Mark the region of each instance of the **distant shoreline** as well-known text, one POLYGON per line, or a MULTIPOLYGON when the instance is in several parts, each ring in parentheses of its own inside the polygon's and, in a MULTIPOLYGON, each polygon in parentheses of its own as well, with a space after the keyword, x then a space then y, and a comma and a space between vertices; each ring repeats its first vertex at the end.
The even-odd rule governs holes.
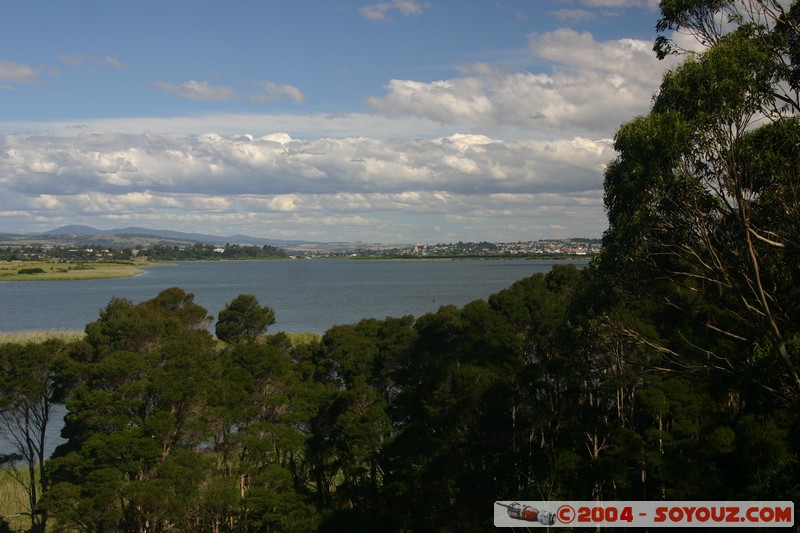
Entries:
MULTIPOLYGON (((132 262, 87 261, 83 262, 12 261, 0 262, 0 282, 53 281, 71 281, 128 278, 145 274, 147 268, 197 262, 217 262, 266 261, 277 260, 274 258, 255 258, 251 259, 216 259, 180 260, 165 262, 148 262, 144 261, 132 262)), ((525 256, 513 255, 475 255, 411 256, 358 255, 360 256, 327 256, 287 259, 282 258, 279 260, 349 260, 362 261, 366 260, 393 261, 453 261, 466 260, 470 261, 491 260, 560 261, 589 262, 595 256, 555 255, 529 255, 525 256)))
POLYGON ((592 260, 595 255, 586 255, 582 256, 574 255, 527 255, 523 256, 519 255, 445 255, 439 256, 435 255, 429 256, 384 256, 380 255, 370 256, 365 255, 363 256, 357 256, 347 257, 347 259, 356 260, 520 260, 543 261, 577 261, 588 262, 592 260))

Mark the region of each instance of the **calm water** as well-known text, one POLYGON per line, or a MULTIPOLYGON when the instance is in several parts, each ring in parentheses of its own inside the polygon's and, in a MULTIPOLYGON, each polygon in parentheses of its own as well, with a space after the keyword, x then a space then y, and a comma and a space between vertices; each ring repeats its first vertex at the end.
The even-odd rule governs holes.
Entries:
POLYGON ((254 294, 261 304, 274 308, 277 322, 269 331, 306 332, 323 333, 333 325, 354 323, 363 318, 385 318, 389 316, 418 315, 435 311, 446 303, 461 306, 475 299, 483 299, 534 273, 549 271, 553 265, 564 262, 512 260, 452 261, 447 260, 401 261, 324 259, 318 260, 270 261, 185 262, 174 265, 149 268, 143 275, 125 279, 46 282, 0 282, 0 333, 38 329, 81 329, 99 316, 99 310, 105 307, 113 296, 124 297, 136 303, 155 297, 162 289, 177 286, 195 295, 195 302, 205 307, 214 318, 224 306, 239 294, 254 294))
MULTIPOLYGON (((306 332, 323 333, 333 325, 354 323, 363 318, 397 317, 410 314, 416 316, 436 311, 440 306, 450 304, 461 306, 476 299, 484 299, 523 278, 539 272, 547 272, 560 261, 491 260, 471 261, 379 261, 332 259, 324 260, 205 262, 187 262, 174 265, 149 268, 145 274, 132 278, 105 280, 42 282, 0 282, 0 333, 38 329, 80 329, 98 318, 100 309, 105 307, 114 295, 138 302, 152 298, 164 289, 176 286, 195 295, 195 302, 204 306, 214 318, 224 306, 239 294, 254 294, 262 305, 274 308, 277 321, 269 331, 306 332)), ((57 406, 48 433, 48 454, 61 442, 60 433, 65 412, 63 406, 57 406)), ((10 452, 0 431, 0 453, 10 452)))

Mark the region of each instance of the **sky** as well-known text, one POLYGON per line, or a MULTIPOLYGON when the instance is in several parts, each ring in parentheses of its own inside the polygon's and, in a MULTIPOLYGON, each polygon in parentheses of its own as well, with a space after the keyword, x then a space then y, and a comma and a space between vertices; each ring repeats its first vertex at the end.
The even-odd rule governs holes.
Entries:
POLYGON ((242 234, 275 239, 396 243, 505 242, 574 237, 600 238, 607 225, 603 204, 603 169, 614 157, 613 136, 622 123, 648 111, 664 71, 675 64, 657 60, 652 49, 659 12, 656 0, 310 0, 284 1, 202 0, 74 1, 4 0, 0 25, 0 233, 30 233, 77 223, 107 229, 135 226, 222 235, 242 234))

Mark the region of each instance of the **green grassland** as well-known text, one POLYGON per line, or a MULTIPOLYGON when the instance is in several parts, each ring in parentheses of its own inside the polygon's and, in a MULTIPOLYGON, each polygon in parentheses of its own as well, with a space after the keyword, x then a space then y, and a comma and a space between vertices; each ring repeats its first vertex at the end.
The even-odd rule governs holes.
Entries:
POLYGON ((141 267, 149 265, 144 263, 93 262, 89 263, 81 263, 30 261, 9 261, 0 263, 0 281, 35 281, 103 279, 135 276, 143 272, 141 267))

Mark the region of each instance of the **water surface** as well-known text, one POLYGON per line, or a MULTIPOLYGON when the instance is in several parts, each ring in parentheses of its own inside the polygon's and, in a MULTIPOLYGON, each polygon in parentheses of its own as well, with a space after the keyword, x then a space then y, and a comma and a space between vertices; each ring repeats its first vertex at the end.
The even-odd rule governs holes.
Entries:
POLYGON ((312 260, 182 262, 174 265, 148 268, 144 274, 131 278, 71 281, 0 282, 0 332, 22 331, 37 329, 82 329, 88 323, 97 319, 100 311, 114 296, 126 298, 136 303, 155 297, 163 289, 176 286, 195 295, 195 302, 205 307, 214 318, 224 306, 239 294, 254 294, 261 304, 274 308, 277 322, 269 331, 306 332, 323 333, 333 325, 354 323, 363 318, 384 318, 388 316, 421 315, 448 304, 461 306, 475 299, 483 299, 509 286, 515 281, 539 272, 545 272, 564 261, 499 260, 381 260, 317 259, 312 260))

